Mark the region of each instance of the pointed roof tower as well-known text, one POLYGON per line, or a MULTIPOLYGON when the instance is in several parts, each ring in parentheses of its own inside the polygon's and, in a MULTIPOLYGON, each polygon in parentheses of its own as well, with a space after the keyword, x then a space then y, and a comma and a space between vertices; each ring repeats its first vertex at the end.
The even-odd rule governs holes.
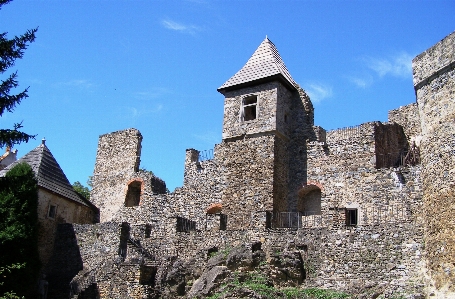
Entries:
POLYGON ((275 80, 278 80, 290 89, 295 91, 297 85, 291 76, 284 63, 274 44, 266 37, 243 67, 220 87, 217 90, 222 93, 231 90, 245 87, 275 80))
POLYGON ((50 151, 45 144, 44 138, 41 145, 32 150, 21 158, 0 171, 0 177, 4 176, 9 170, 19 163, 24 162, 30 166, 35 174, 38 186, 78 203, 92 208, 95 207, 92 203, 87 200, 80 197, 74 190, 60 166, 50 151))

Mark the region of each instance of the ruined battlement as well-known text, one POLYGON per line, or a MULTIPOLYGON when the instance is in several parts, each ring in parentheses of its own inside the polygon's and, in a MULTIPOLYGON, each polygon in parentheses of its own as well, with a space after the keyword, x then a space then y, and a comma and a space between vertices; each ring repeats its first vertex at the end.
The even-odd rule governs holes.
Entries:
POLYGON ((414 86, 418 89, 425 84, 444 73, 455 68, 455 32, 446 37, 436 44, 414 58, 412 62, 413 72, 413 80, 414 86))
POLYGON ((94 172, 92 178, 93 189, 91 191, 91 200, 96 206, 100 208, 100 222, 110 221, 117 211, 123 206, 135 206, 139 205, 142 197, 146 194, 160 194, 166 192, 166 186, 164 181, 149 172, 139 169, 140 163, 142 135, 137 129, 127 129, 108 134, 100 135, 99 139, 94 172))

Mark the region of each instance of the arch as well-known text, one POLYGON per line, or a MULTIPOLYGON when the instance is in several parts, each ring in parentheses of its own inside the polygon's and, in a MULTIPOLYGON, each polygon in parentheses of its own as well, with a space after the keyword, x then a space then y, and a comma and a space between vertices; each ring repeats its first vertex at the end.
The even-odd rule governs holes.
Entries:
POLYGON ((321 203, 322 185, 316 182, 309 182, 304 185, 298 192, 299 197, 297 206, 297 210, 305 215, 322 215, 321 203))
POLYGON ((141 195, 143 191, 144 183, 142 179, 133 179, 128 182, 128 185, 125 198, 125 207, 129 207, 138 206, 140 203, 141 195))
POLYGON ((220 203, 215 203, 211 205, 206 209, 206 213, 209 214, 217 214, 221 213, 222 209, 222 204, 220 203))

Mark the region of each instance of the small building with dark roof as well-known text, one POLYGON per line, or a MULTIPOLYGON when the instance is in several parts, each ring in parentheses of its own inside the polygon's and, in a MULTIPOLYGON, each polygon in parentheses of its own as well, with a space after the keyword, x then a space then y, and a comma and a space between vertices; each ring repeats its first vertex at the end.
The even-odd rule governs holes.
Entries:
POLYGON ((45 144, 45 139, 41 144, 18 160, 10 164, 4 169, 0 171, 0 177, 4 176, 9 170, 19 163, 25 162, 30 166, 35 174, 38 187, 38 210, 39 232, 38 247, 41 261, 44 267, 46 265, 52 253, 57 225, 63 223, 74 223, 85 224, 96 223, 99 218, 99 209, 89 201, 76 193, 63 171, 49 149, 45 144))

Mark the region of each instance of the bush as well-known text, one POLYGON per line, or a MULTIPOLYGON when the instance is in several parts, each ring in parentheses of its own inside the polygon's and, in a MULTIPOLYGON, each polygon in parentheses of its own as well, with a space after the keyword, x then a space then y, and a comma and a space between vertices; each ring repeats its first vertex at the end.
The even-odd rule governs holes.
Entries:
POLYGON ((37 231, 38 227, 37 210, 38 203, 37 186, 33 171, 27 163, 19 163, 8 172, 5 177, 0 179, 0 269, 7 270, 2 272, 0 284, 0 295, 9 292, 13 292, 20 296, 26 295, 29 291, 34 289, 37 279, 38 272, 40 267, 38 251, 38 236, 37 231))

